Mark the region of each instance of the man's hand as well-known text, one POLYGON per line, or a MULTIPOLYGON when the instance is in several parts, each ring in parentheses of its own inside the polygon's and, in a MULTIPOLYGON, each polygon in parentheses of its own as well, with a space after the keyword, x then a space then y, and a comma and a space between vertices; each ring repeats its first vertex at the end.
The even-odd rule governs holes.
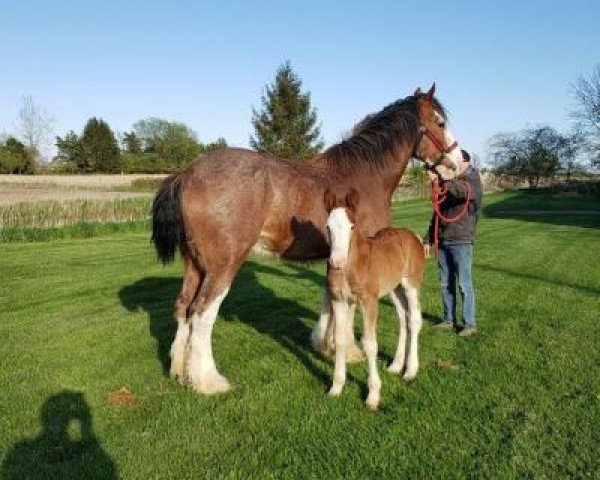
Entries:
POLYGON ((427 169, 426 171, 428 176, 431 183, 437 183, 439 180, 439 176, 435 170, 431 169, 427 169))
POLYGON ((425 258, 430 258, 430 255, 431 245, 427 243, 423 245, 425 254, 425 258))

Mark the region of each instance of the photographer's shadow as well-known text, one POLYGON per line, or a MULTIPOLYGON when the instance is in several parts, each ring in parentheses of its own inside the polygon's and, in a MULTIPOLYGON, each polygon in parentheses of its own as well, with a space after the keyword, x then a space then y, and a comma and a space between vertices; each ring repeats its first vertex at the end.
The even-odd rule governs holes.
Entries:
POLYGON ((42 432, 35 439, 25 439, 14 445, 3 462, 1 478, 6 480, 13 479, 17 480, 34 479, 66 479, 70 478, 101 479, 109 480, 118 478, 115 464, 94 436, 91 412, 82 392, 64 391, 48 398, 41 409, 42 432))

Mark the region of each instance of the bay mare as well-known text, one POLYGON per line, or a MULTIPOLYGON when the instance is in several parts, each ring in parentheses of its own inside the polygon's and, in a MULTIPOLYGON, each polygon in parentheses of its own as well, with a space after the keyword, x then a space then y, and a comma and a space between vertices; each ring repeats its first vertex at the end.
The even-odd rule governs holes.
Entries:
MULTIPOLYGON (((289 260, 326 259, 330 253, 326 233, 327 212, 322 202, 326 187, 342 198, 353 187, 362 198, 356 217, 362 234, 369 236, 391 223, 390 209, 391 197, 411 157, 439 165, 442 175, 451 176, 460 160, 460 152, 446 126, 444 108, 434 96, 435 84, 426 94, 418 89, 413 95, 389 105, 379 112, 368 116, 355 127, 350 137, 331 147, 312 161, 299 163, 282 160, 267 154, 241 149, 226 148, 207 155, 183 172, 166 178, 155 197, 152 211, 153 229, 152 238, 159 257, 164 263, 173 260, 177 247, 181 252, 185 269, 182 288, 174 307, 178 327, 171 349, 171 375, 201 393, 210 394, 228 391, 231 387, 227 379, 218 372, 212 352, 212 331, 220 306, 228 291, 239 268, 253 248, 289 260)), ((331 308, 330 299, 325 294, 320 317, 312 336, 313 346, 324 350, 331 308)))
POLYGON ((404 368, 404 380, 412 380, 418 372, 418 337, 422 322, 419 298, 425 266, 425 253, 422 240, 409 229, 388 227, 381 229, 373 237, 364 237, 356 227, 356 214, 360 205, 360 195, 352 188, 345 199, 339 199, 330 190, 326 190, 324 198, 326 210, 330 212, 327 223, 330 235, 331 248, 327 278, 327 288, 331 295, 335 337, 335 363, 333 384, 329 392, 332 397, 340 395, 346 380, 346 345, 348 324, 352 322, 350 316, 351 306, 357 304, 362 308, 363 328, 362 344, 367 358, 368 378, 368 396, 365 404, 371 409, 377 409, 380 397, 381 381, 377 368, 377 340, 378 300, 388 294, 396 308, 399 322, 399 335, 395 356, 387 371, 399 374, 404 368))

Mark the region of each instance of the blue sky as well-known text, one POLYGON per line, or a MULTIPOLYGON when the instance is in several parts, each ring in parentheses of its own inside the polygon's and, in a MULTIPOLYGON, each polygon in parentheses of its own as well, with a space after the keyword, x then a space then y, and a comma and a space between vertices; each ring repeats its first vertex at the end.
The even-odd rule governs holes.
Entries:
POLYGON ((3 0, 0 19, 0 132, 15 133, 22 96, 30 95, 56 117, 55 134, 64 135, 70 128, 80 133, 89 116, 103 117, 115 131, 129 130, 135 121, 151 116, 186 122, 205 143, 222 136, 232 145, 247 146, 252 131, 251 108, 258 107, 265 85, 272 81, 277 66, 288 58, 317 108, 326 145, 336 143, 363 116, 436 81, 438 97, 450 111, 450 124, 461 145, 485 158, 487 140, 494 134, 545 123, 564 131, 571 125, 567 110, 574 103, 569 88, 579 75, 589 75, 600 59, 600 1, 445 1, 435 2, 375 1, 224 1, 220 2, 144 1, 69 1, 41 2, 3 0))

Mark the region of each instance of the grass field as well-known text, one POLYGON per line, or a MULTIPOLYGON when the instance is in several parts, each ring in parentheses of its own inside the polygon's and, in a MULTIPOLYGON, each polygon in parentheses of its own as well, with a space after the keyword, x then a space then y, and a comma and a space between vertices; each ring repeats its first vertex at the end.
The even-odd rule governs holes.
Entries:
MULTIPOLYGON (((420 343, 421 371, 410 385, 382 370, 394 353, 396 330, 393 308, 387 300, 382 303, 379 333, 383 387, 380 411, 373 413, 365 409, 366 378, 364 365, 350 366, 348 383, 340 399, 327 398, 333 366, 311 352, 307 338, 318 314, 324 266, 285 264, 252 258, 242 269, 221 310, 213 338, 216 360, 222 372, 238 386, 231 395, 203 398, 168 379, 168 350, 175 331, 170 312, 180 285, 181 265, 158 265, 146 231, 37 243, 8 243, 0 245, 0 479, 44 478, 359 479, 443 478, 600 478, 600 274, 599 270, 600 215, 573 215, 572 210, 600 210, 599 202, 509 193, 486 197, 486 215, 481 221, 474 268, 478 306, 479 336, 466 340, 432 326, 438 319, 439 297, 435 263, 430 260, 422 300, 425 320, 420 343)), ((423 233, 431 211, 426 201, 409 201, 394 206, 395 222, 423 233)))

